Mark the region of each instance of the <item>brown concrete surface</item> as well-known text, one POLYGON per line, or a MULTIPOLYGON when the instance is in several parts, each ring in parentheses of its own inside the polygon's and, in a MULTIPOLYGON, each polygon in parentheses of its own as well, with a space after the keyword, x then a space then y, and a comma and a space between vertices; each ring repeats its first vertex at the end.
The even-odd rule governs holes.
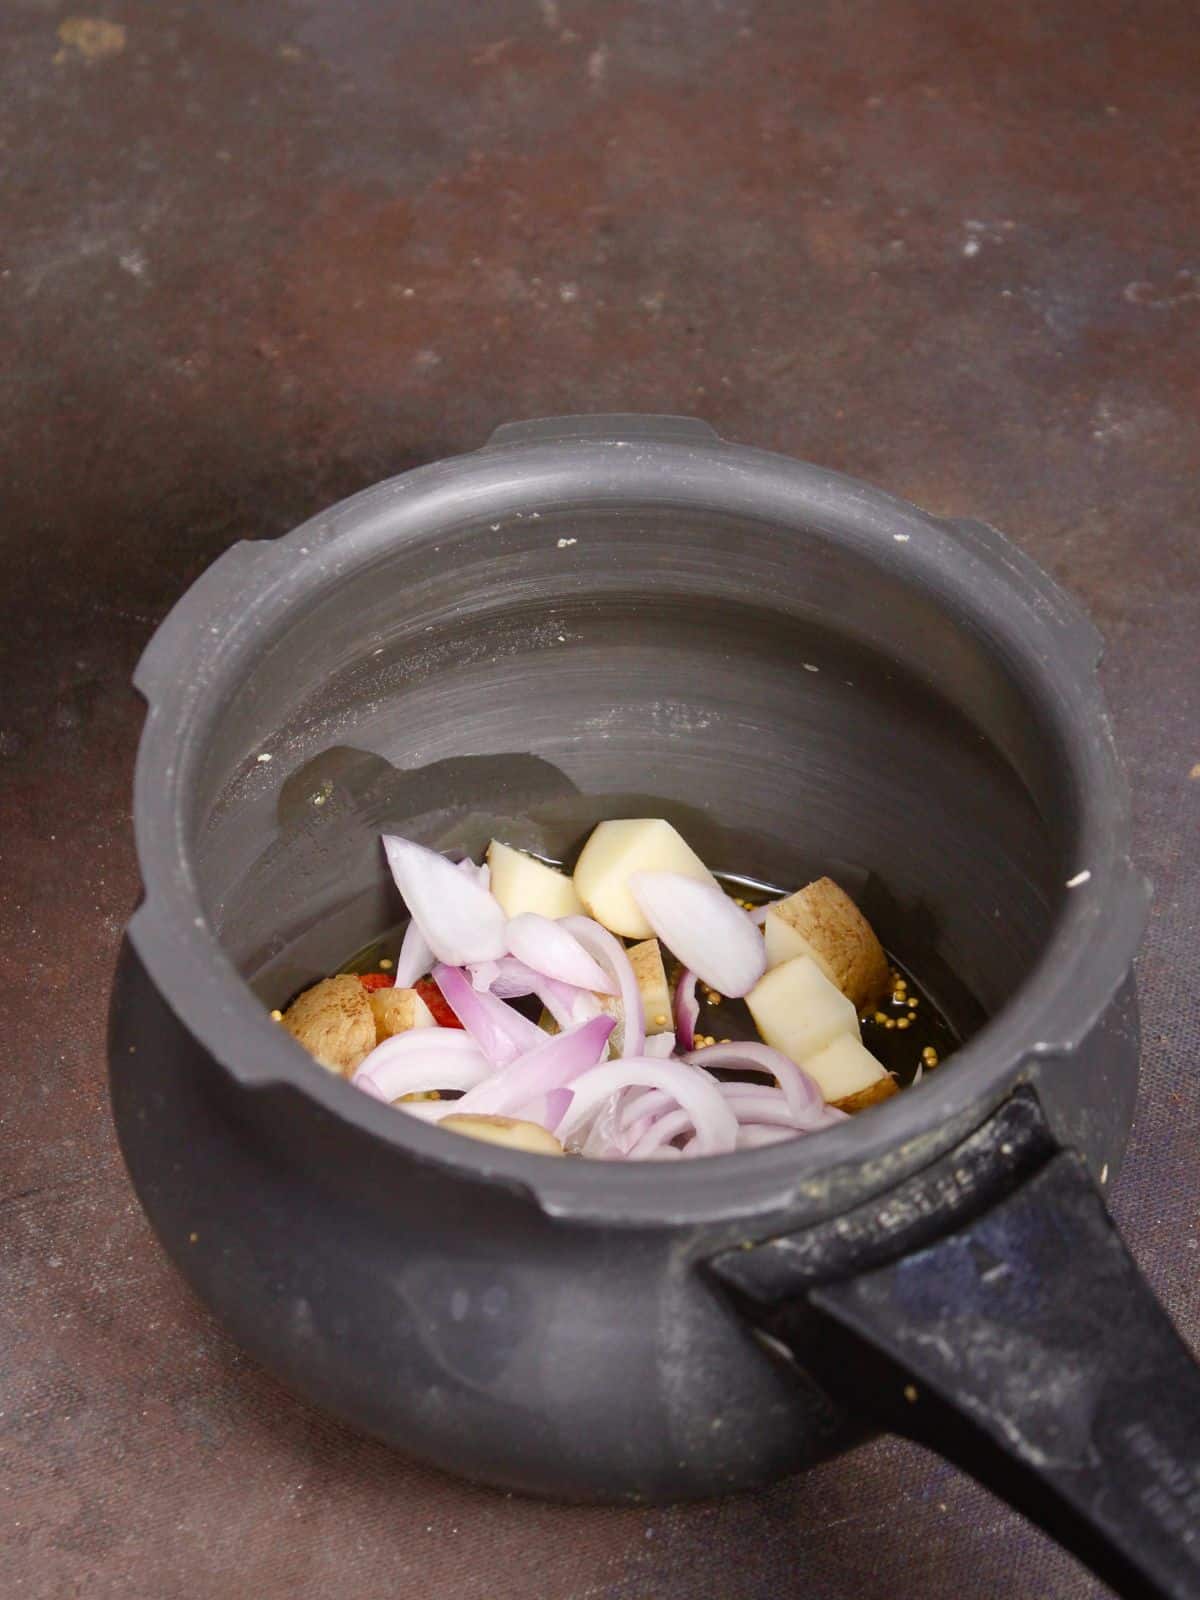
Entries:
POLYGON ((130 1194, 105 1108, 104 1013, 119 933, 139 891, 129 831, 129 775, 142 712, 127 683, 139 650, 175 595, 233 539, 276 534, 337 497, 414 463, 477 444, 503 419, 568 410, 660 409, 701 413, 725 433, 863 475, 942 513, 975 513, 1007 529, 1087 603, 1111 642, 1106 678, 1136 794, 1137 854, 1159 891, 1140 971, 1147 1044, 1139 1124, 1115 1206, 1142 1265, 1193 1343, 1199 1338, 1200 730, 1200 46, 1189 0, 1047 0, 990 8, 958 0, 471 0, 287 0, 256 5, 115 0, 75 15, 54 0, 9 0, 0 17, 3 225, 0 229, 0 1020, 0 1597, 27 1600, 310 1600, 332 1594, 466 1600, 894 1600, 898 1596, 1083 1598, 1100 1590, 1073 1562, 949 1467, 890 1441, 756 1496, 670 1512, 566 1510, 508 1500, 409 1465, 306 1408, 242 1358, 166 1266, 130 1194))

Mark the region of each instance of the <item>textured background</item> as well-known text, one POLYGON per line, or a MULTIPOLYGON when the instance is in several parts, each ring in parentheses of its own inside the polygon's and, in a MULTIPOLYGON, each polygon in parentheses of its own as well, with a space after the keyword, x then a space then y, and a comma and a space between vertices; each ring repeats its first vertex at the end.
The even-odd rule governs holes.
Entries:
POLYGON ((1081 1600, 1098 1586, 985 1493, 917 1450, 888 1441, 758 1496, 668 1512, 565 1510, 508 1500, 408 1465, 305 1408, 241 1358, 168 1270, 130 1196, 104 1103, 103 1014, 119 932, 137 897, 127 795, 141 711, 127 684, 138 651, 175 595, 233 539, 276 534, 337 497, 414 463, 478 444, 501 419, 566 410, 653 409, 699 412, 728 434, 863 475, 940 513, 975 513, 1005 528, 1085 601, 1110 640, 1106 678, 1136 795, 1137 854, 1159 894, 1140 969, 1147 1049, 1134 1152, 1114 1204, 1142 1265, 1193 1343, 1200 1337, 1197 1033, 1200 770, 1200 62, 1191 0, 978 6, 967 0, 455 0, 305 0, 261 5, 105 0, 103 16, 74 17, 52 0, 7 0, 1 19, 0 161, 6 166, 0 264, 3 521, 0 534, 0 1589, 7 1596, 190 1600, 351 1595, 560 1600, 892 1600, 899 1595, 1081 1600))

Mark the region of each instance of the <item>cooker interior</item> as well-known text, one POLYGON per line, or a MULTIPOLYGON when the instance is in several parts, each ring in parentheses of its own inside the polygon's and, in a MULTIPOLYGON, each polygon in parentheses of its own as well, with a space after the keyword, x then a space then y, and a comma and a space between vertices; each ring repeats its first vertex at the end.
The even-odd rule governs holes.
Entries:
POLYGON ((1070 782, 1034 683, 930 564, 886 538, 870 548, 812 529, 675 506, 578 502, 468 518, 413 538, 305 545, 290 537, 292 599, 261 631, 197 746, 189 829, 192 866, 210 921, 232 962, 271 1006, 334 968, 403 915, 378 845, 381 829, 477 852, 491 835, 567 859, 601 816, 667 814, 714 868, 790 888, 826 871, 858 897, 888 948, 917 974, 962 1032, 1002 1006, 1039 958, 1060 903, 1077 816, 1070 782))

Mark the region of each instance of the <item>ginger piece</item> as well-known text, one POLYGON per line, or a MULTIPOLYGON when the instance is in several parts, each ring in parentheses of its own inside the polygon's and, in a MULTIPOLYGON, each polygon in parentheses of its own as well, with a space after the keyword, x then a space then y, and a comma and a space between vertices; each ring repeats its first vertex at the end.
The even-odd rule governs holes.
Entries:
POLYGON ((832 880, 824 876, 770 907, 764 924, 769 969, 800 955, 808 955, 853 1004, 860 1014, 872 1009, 887 991, 890 977, 887 957, 872 928, 849 896, 832 880))
POLYGON ((367 994, 356 975, 340 975, 322 980, 302 993, 283 1014, 282 1024, 319 1064, 343 1077, 349 1077, 376 1044, 376 1021, 367 994))

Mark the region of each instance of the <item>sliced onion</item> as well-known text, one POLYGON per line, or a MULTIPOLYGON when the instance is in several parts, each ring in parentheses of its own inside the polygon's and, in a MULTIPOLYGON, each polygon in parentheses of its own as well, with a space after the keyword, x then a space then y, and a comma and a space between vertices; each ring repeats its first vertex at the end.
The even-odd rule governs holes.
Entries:
POLYGON ((566 1087, 560 1087, 549 1092, 545 1097, 545 1108, 543 1124, 551 1129, 558 1126, 569 1107, 572 1092, 566 1087))
POLYGON ((596 1110, 595 1114, 575 1129, 570 1146, 571 1152, 589 1157, 624 1155, 624 1147, 619 1138, 619 1128, 622 1106, 629 1091, 621 1089, 610 1095, 596 1110))
MULTIPOLYGON (((812 1083, 812 1100, 803 1103, 797 1094, 791 1104, 782 1090, 772 1085, 711 1080, 741 1122, 780 1123, 795 1133, 817 1132, 844 1118, 844 1114, 826 1105, 812 1083)), ((627 1095, 622 1104, 613 1140, 619 1151, 631 1155, 658 1123, 678 1105, 673 1096, 657 1089, 638 1095, 627 1095)), ((685 1059, 707 1077, 706 1065, 716 1052, 730 1057, 735 1050, 755 1052, 768 1048, 749 1044, 706 1048, 685 1059)), ((774 1072, 775 1063, 747 1059, 744 1053, 737 1061, 728 1060, 723 1064, 774 1072)), ((789 1068, 795 1065, 783 1057, 789 1068)))
POLYGON ((599 1016, 574 1028, 549 1038, 539 1030, 534 1030, 541 1042, 463 1097, 455 1109, 465 1113, 511 1115, 540 1096, 549 1096, 595 1066, 602 1055, 615 1023, 611 1017, 599 1016))
POLYGON ((629 1146, 627 1153, 629 1159, 643 1159, 657 1152, 681 1134, 693 1127, 691 1113, 680 1108, 666 1113, 654 1120, 638 1140, 629 1146))
POLYGON ((695 1028, 699 1017, 699 1006, 696 996, 697 974, 685 967, 678 978, 674 994, 674 1017, 679 1045, 684 1051, 691 1051, 694 1047, 695 1028))
MULTIPOLYGON (((535 1098, 526 1104, 517 1108, 512 1114, 516 1118, 537 1123, 549 1131, 553 1130, 561 1120, 569 1104, 571 1096, 569 1088, 556 1089, 535 1098)), ((457 1102, 450 1108, 456 1111, 460 1108, 457 1102)))
POLYGON ((797 1137, 796 1132, 786 1127, 747 1123, 739 1126, 736 1144, 739 1150, 757 1148, 782 1142, 797 1137))
POLYGON ((709 1154, 733 1150, 738 1122, 715 1084, 706 1074, 685 1063, 673 1061, 655 1061, 642 1057, 623 1060, 594 1068, 572 1083, 573 1096, 571 1105, 558 1130, 558 1136, 564 1141, 617 1089, 632 1086, 643 1086, 663 1091, 689 1112, 698 1137, 698 1149, 709 1154))
POLYGON ((736 1083, 727 1083, 720 1086, 725 1099, 743 1124, 752 1122, 786 1126, 798 1133, 816 1132, 845 1118, 845 1113, 819 1102, 798 1114, 780 1091, 766 1087, 736 1083))
POLYGON ((644 1042, 643 1053, 646 1057, 653 1059, 668 1059, 673 1056, 676 1046, 676 1037, 674 1033, 665 1032, 658 1034, 647 1036, 644 1042))
MULTIPOLYGON (((596 1136, 589 1135, 589 1145, 593 1145, 603 1129, 604 1138, 616 1154, 624 1154, 657 1117, 676 1105, 674 1098, 660 1090, 634 1086, 617 1091, 601 1109, 590 1125, 596 1136)), ((595 1149, 585 1147, 583 1154, 595 1154, 595 1149)))
POLYGON ((544 1034, 531 1022, 491 993, 476 991, 466 971, 440 962, 433 970, 433 978, 450 1008, 483 1053, 495 1067, 503 1067, 544 1040, 544 1034))
POLYGON ((672 1107, 676 1103, 673 1095, 660 1089, 652 1089, 638 1096, 629 1095, 626 1100, 622 1125, 623 1130, 628 1136, 638 1122, 648 1122, 672 1107))
POLYGON ((645 1043, 645 1018, 641 992, 624 946, 613 935, 592 919, 580 915, 559 919, 561 926, 567 930, 615 981, 623 1023, 622 1057, 640 1057, 645 1043))
POLYGON ((601 1014, 601 1004, 589 990, 577 989, 536 972, 514 956, 506 956, 492 965, 498 970, 490 986, 493 993, 503 999, 513 999, 535 994, 560 1028, 573 1026, 601 1014))
POLYGON ((480 978, 485 974, 489 977, 486 986, 493 994, 503 999, 521 998, 533 994, 538 975, 516 958, 506 955, 497 961, 473 965, 469 969, 474 987, 478 989, 484 986, 480 978))
POLYGON ((500 963, 495 961, 472 964, 466 969, 473 988, 479 992, 494 992, 494 986, 500 972, 500 963))
POLYGON ((667 1111, 668 1107, 660 1107, 657 1112, 636 1117, 619 1133, 615 1142, 622 1154, 627 1154, 667 1111))
POLYGON ((447 1090, 470 1090, 489 1076, 494 1068, 472 1039, 459 1029, 419 1028, 395 1035, 373 1049, 356 1070, 352 1080, 356 1086, 389 1101, 395 1101, 405 1094, 447 1090))
POLYGON ((458 864, 460 870, 474 877, 475 882, 484 889, 490 891, 490 866, 486 861, 478 865, 468 856, 458 864))
POLYGON ((410 917, 396 964, 394 982, 397 987, 410 988, 430 971, 435 959, 433 951, 424 937, 416 920, 410 917))
POLYGON ((512 917, 507 924, 508 952, 538 973, 572 986, 606 994, 616 993, 616 984, 567 928, 560 923, 535 913, 525 912, 512 917))
POLYGON ((675 873, 640 872, 631 874, 627 885, 659 940, 706 983, 727 996, 743 996, 754 986, 766 968, 765 943, 749 916, 719 886, 675 873))
POLYGON ((423 938, 440 961, 452 966, 498 959, 505 951, 505 915, 495 898, 479 883, 474 863, 461 863, 471 871, 460 870, 439 853, 394 835, 382 836, 391 873, 423 938))
POLYGON ((823 1106, 824 1100, 817 1083, 788 1057, 764 1044, 742 1041, 710 1046, 685 1058, 710 1071, 718 1069, 761 1072, 773 1077, 781 1088, 795 1116, 803 1115, 814 1106, 823 1106))
POLYGON ((747 913, 751 921, 756 926, 761 928, 764 924, 773 902, 767 902, 752 909, 747 913))
MULTIPOLYGON (((424 937, 416 920, 410 917, 395 969, 394 982, 397 987, 411 987, 421 978, 429 973, 436 959, 433 951, 424 937)), ((490 869, 486 863, 478 867, 469 857, 457 863, 457 869, 485 889, 490 886, 490 869)), ((478 987, 488 988, 488 984, 484 983, 478 987)))

